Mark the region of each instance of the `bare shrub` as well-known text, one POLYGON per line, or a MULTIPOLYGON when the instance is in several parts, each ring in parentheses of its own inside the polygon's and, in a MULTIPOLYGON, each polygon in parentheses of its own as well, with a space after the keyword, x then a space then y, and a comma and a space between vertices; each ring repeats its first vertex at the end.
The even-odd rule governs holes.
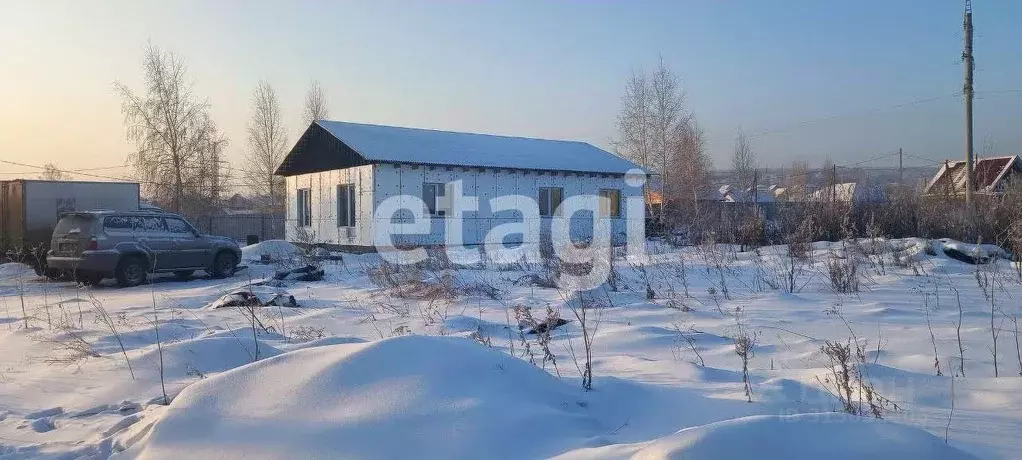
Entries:
POLYGON ((833 384, 835 391, 834 393, 842 404, 843 411, 851 415, 864 416, 870 415, 876 418, 883 418, 884 413, 889 409, 896 411, 900 409, 897 404, 882 396, 876 392, 872 383, 867 377, 863 369, 865 353, 857 342, 849 339, 844 342, 827 340, 820 351, 830 359, 831 376, 824 378, 824 385, 833 384))
POLYGON ((935 337, 932 326, 930 315, 930 309, 929 294, 924 292, 919 292, 923 300, 923 308, 927 326, 929 333, 934 354, 934 368, 937 376, 942 376, 943 374, 940 367, 940 362, 935 337))
POLYGON ((844 412, 854 415, 863 416, 870 415, 876 418, 882 418, 886 410, 901 410, 897 404, 878 394, 868 376, 866 356, 866 350, 855 334, 851 326, 836 306, 826 311, 827 315, 837 315, 852 336, 843 342, 827 340, 820 350, 830 361, 831 374, 820 383, 830 392, 830 385, 833 385, 835 395, 842 404, 844 412))
POLYGON ((736 307, 734 314, 735 323, 734 330, 731 337, 735 354, 741 359, 744 390, 748 402, 752 402, 752 398, 751 381, 749 375, 749 361, 754 356, 757 339, 757 333, 749 331, 743 320, 742 311, 740 307, 736 307))
POLYGON ((59 336, 43 339, 42 342, 48 343, 63 354, 58 356, 54 356, 44 359, 47 364, 71 365, 76 365, 80 368, 85 361, 91 358, 101 358, 102 356, 95 350, 91 344, 75 331, 71 329, 64 329, 59 336))
POLYGON ((98 299, 89 292, 89 298, 96 312, 98 322, 106 326, 108 330, 112 333, 122 353, 122 355, 128 368, 130 376, 134 380, 135 376, 123 342, 114 320, 109 314, 98 299))
POLYGON ((1008 319, 1010 320, 1013 326, 1014 339, 1016 348, 1016 354, 1019 367, 1019 375, 1022 376, 1022 348, 1020 348, 1020 344, 1018 324, 1018 315, 1011 315, 1008 319))
POLYGON ((858 265, 854 258, 846 253, 844 257, 832 252, 827 262, 828 273, 832 288, 839 293, 853 293, 859 291, 859 282, 858 265))
POLYGON ((733 259, 728 255, 726 251, 711 238, 709 238, 699 247, 705 263, 707 272, 711 270, 715 270, 717 276, 717 280, 710 279, 710 282, 714 284, 727 301, 732 299, 728 287, 726 279, 726 275, 731 268, 730 266, 733 259))
MULTIPOLYGON (((299 268, 310 266, 319 268, 321 264, 320 258, 315 256, 316 244, 316 232, 306 227, 297 224, 293 226, 293 238, 292 240, 299 249, 299 251, 285 254, 279 254, 275 264, 277 271, 293 270, 299 268)), ((265 184, 267 192, 273 188, 269 185, 265 184)))
POLYGON ((958 317, 954 324, 956 331, 956 335, 959 354, 959 364, 958 375, 962 377, 966 377, 964 366, 965 359, 964 356, 964 348, 962 340, 961 331, 963 323, 963 316, 964 314, 959 291, 955 287, 951 286, 951 289, 955 292, 958 309, 958 317))
POLYGON ((318 328, 313 326, 303 325, 296 327, 292 327, 290 330, 290 340, 301 343, 302 342, 307 342, 320 339, 326 336, 325 332, 325 328, 318 328))
POLYGON ((772 284, 780 287, 782 291, 789 293, 798 293, 811 281, 813 273, 811 269, 813 264, 812 255, 812 241, 815 230, 814 222, 811 216, 806 216, 806 219, 797 224, 792 231, 785 236, 784 253, 770 259, 769 273, 773 280, 772 284))
POLYGON ((644 288, 646 300, 653 300, 657 297, 654 289, 653 289, 650 271, 649 267, 645 264, 638 262, 629 262, 634 272, 638 274, 638 277, 644 288))
MULTIPOLYGON (((679 338, 684 341, 688 348, 696 357, 698 361, 698 365, 705 368, 705 362, 696 345, 694 337, 692 335, 697 332, 691 326, 684 328, 678 323, 674 323, 674 328, 677 333, 679 338)), ((676 341, 675 346, 680 349, 680 344, 676 341)))
POLYGON ((610 298, 602 293, 602 289, 596 289, 589 291, 576 291, 572 293, 560 292, 567 307, 572 313, 578 323, 582 336, 582 357, 576 352, 571 339, 567 340, 570 355, 582 379, 582 386, 585 391, 590 391, 593 386, 593 344, 601 322, 603 312, 610 304, 610 298))
POLYGON ((163 401, 163 405, 169 405, 170 401, 167 395, 165 381, 165 372, 163 352, 159 331, 159 312, 154 288, 152 282, 152 277, 147 277, 150 287, 152 302, 152 323, 154 331, 158 354, 158 367, 163 401))
MULTIPOLYGON (((993 268, 981 268, 982 264, 977 264, 975 274, 976 281, 989 305, 990 316, 990 325, 991 345, 989 349, 993 360, 994 377, 999 377, 998 352, 998 340, 1000 329, 1000 325, 996 324, 997 312, 999 311, 996 300, 994 283, 997 282, 996 263, 989 263, 988 266, 993 266, 993 268)), ((976 252, 980 250, 977 245, 976 252)))
POLYGON ((554 328, 560 318, 556 311, 549 305, 546 306, 545 317, 541 320, 537 320, 532 313, 531 307, 521 304, 514 305, 515 318, 518 323, 518 335, 524 352, 529 358, 530 363, 537 364, 535 354, 532 350, 532 341, 526 336, 535 335, 534 341, 542 353, 540 366, 544 369, 548 362, 552 364, 556 374, 560 376, 559 370, 557 366, 556 357, 550 350, 550 345, 554 328))

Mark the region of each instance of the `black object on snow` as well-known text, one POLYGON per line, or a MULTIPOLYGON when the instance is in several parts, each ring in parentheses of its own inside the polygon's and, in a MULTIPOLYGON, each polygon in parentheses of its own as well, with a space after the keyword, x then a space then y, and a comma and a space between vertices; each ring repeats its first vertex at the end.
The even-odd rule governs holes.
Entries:
POLYGON ((545 321, 539 323, 533 328, 528 331, 527 330, 527 334, 538 334, 547 332, 548 330, 552 330, 564 325, 570 321, 562 318, 556 318, 551 325, 551 322, 545 321))
POLYGON ((310 265, 306 265, 306 266, 290 270, 285 270, 276 272, 273 278, 277 280, 313 281, 319 281, 324 278, 325 272, 320 268, 310 265))
POLYGON ((978 256, 961 251, 957 249, 945 247, 943 250, 946 255, 951 258, 971 265, 991 263, 992 258, 981 254, 978 256))

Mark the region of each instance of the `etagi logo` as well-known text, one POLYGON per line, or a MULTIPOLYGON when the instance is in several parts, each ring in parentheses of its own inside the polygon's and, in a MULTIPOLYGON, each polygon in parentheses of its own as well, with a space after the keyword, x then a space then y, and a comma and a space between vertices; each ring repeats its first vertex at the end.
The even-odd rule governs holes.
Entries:
MULTIPOLYGON (((482 242, 488 263, 507 264, 522 261, 539 264, 542 260, 540 248, 542 219, 550 219, 550 242, 555 256, 564 263, 590 267, 585 275, 573 275, 563 271, 557 282, 560 288, 575 290, 588 290, 596 288, 608 280, 610 273, 612 238, 610 218, 600 217, 600 195, 577 195, 566 197, 551 216, 541 218, 536 196, 505 195, 492 198, 487 202, 492 213, 515 211, 522 216, 521 220, 497 225, 490 228, 482 242), (583 212, 594 217, 589 219, 575 219, 575 226, 580 222, 591 222, 591 231, 586 231, 585 245, 573 241, 571 235, 573 217, 583 212), (525 243, 510 247, 504 244, 505 239, 519 237, 525 243)), ((382 259, 395 264, 417 264, 428 258, 425 248, 402 249, 394 245, 395 236, 431 234, 432 218, 426 215, 427 204, 418 196, 400 195, 383 200, 374 212, 373 242, 382 259), (396 220, 399 213, 406 217, 396 220)), ((464 237, 464 214, 479 211, 479 197, 465 195, 462 180, 445 183, 445 195, 449 200, 450 206, 443 218, 445 223, 444 239, 446 253, 451 261, 460 264, 476 264, 482 262, 479 251, 466 251, 464 237)), ((640 194, 628 194, 624 201, 625 244, 627 257, 634 262, 645 263, 645 198, 640 194)), ((631 169, 624 177, 626 187, 642 188, 647 177, 641 169, 631 169)))

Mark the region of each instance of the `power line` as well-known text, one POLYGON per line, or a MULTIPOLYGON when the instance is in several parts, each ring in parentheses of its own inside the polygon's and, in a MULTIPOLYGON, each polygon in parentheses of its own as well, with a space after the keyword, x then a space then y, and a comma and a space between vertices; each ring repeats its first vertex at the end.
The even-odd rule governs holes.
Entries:
POLYGON ((926 162, 931 164, 935 164, 939 165, 944 163, 944 160, 939 160, 911 154, 907 152, 903 154, 908 157, 926 162))
POLYGON ((930 102, 950 97, 957 97, 963 93, 957 92, 954 93, 924 98, 880 108, 873 109, 861 112, 830 116, 823 117, 802 121, 786 127, 774 129, 770 129, 749 135, 749 137, 755 137, 786 132, 804 127, 808 125, 824 122, 837 120, 878 114, 887 111, 930 102))
MULTIPOLYGON (((49 170, 72 175, 79 175, 94 178, 111 180, 125 182, 136 182, 143 185, 154 186, 171 186, 176 184, 172 182, 146 181, 133 179, 128 177, 119 177, 99 174, 49 168, 49 170)), ((191 184, 183 184, 186 188, 195 189, 229 188, 234 187, 240 188, 249 187, 261 187, 263 184, 236 184, 228 183, 217 185, 191 184)), ((45 171, 47 167, 3 160, 0 161, 2 163, 45 171)), ((23 175, 28 173, 19 173, 23 175)))
POLYGON ((891 157, 898 154, 898 151, 894 151, 892 152, 884 153, 868 159, 855 163, 844 165, 835 165, 836 167, 843 168, 850 168, 864 164, 873 161, 884 158, 891 157))

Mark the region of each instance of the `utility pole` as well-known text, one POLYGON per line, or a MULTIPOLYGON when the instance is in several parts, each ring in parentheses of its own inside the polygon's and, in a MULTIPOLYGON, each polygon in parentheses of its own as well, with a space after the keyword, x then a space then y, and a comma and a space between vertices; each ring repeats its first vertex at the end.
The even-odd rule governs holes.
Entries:
POLYGON ((973 83, 974 61, 972 50, 973 46, 973 32, 971 0, 966 0, 965 5, 964 21, 965 49, 962 56, 965 69, 965 79, 963 89, 963 95, 965 100, 966 122, 966 204, 971 213, 973 202, 974 174, 973 143, 973 104, 974 92, 973 83))
POLYGON ((837 181, 836 164, 832 165, 831 184, 831 200, 832 204, 836 202, 836 191, 837 181))
POLYGON ((752 203, 754 214, 758 216, 758 169, 754 170, 754 174, 752 188, 752 203))
POLYGON ((899 186, 904 186, 903 169, 903 152, 902 148, 899 148, 898 153, 898 159, 899 163, 898 167, 899 177, 899 186))

